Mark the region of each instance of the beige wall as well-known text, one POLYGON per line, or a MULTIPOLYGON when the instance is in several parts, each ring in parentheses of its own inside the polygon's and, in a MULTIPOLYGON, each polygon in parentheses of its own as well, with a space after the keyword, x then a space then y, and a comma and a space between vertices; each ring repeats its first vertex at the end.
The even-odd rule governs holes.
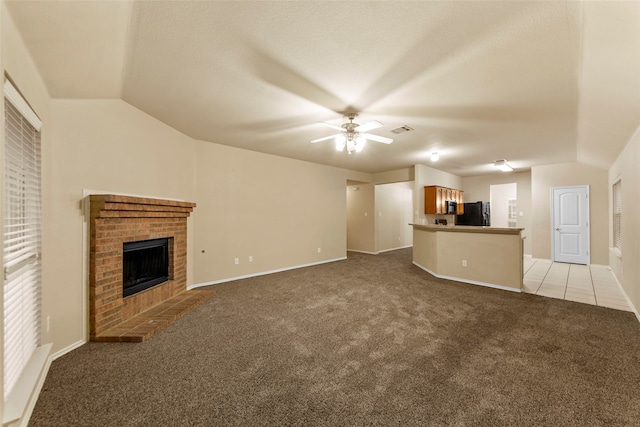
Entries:
POLYGON ((607 171, 591 166, 578 163, 566 163, 533 167, 531 171, 533 213, 532 218, 532 254, 534 258, 552 259, 551 248, 551 191, 553 187, 584 185, 589 185, 590 235, 590 263, 608 265, 609 260, 608 249, 609 245, 608 230, 608 184, 607 171))
POLYGON ((346 257, 346 231, 347 221, 345 192, 348 179, 354 179, 350 171, 199 141, 197 145, 196 177, 197 187, 195 226, 195 284, 206 283, 263 272, 337 259, 346 257), (234 258, 239 258, 240 264, 234 264, 234 258), (251 255, 253 262, 248 262, 251 255))
POLYGON ((437 232, 438 262, 437 273, 441 275, 518 289, 522 288, 522 243, 520 235, 447 232, 437 232), (461 260, 467 260, 467 266, 463 268, 461 260))
POLYGON ((347 246, 348 250, 369 253, 376 253, 375 226, 376 226, 375 215, 375 185, 371 184, 359 185, 347 187, 347 246))
MULTIPOLYGON (((124 102, 119 100, 53 100, 51 111, 51 147, 49 189, 50 206, 47 210, 50 221, 44 228, 47 236, 43 250, 46 259, 43 289, 43 317, 51 316, 51 333, 44 337, 54 343, 54 351, 83 339, 83 312, 86 304, 84 266, 86 261, 83 243, 85 238, 83 231, 84 219, 80 204, 85 190, 195 201, 194 169, 195 145, 191 139, 124 102)), ((188 250, 188 281, 193 278, 193 219, 189 221, 188 250)))
MULTIPOLYGON (((640 127, 636 132, 610 169, 608 174, 609 200, 608 206, 609 224, 612 224, 612 200, 611 187, 616 180, 621 179, 622 191, 622 248, 620 256, 611 249, 609 253, 609 264, 635 308, 637 313, 640 308, 640 257, 640 206, 640 168, 640 127)), ((611 236, 608 241, 608 248, 612 247, 611 236)))
POLYGON ((379 185, 375 185, 375 210, 376 252, 391 250, 404 247, 411 246, 413 241, 413 231, 411 226, 409 225, 412 221, 413 199, 413 182, 398 183, 379 185))
POLYGON ((373 182, 377 184, 393 183, 406 182, 413 181, 415 177, 415 167, 411 167, 409 168, 395 170, 379 173, 373 175, 373 182))
POLYGON ((414 197, 413 198, 414 211, 413 219, 415 223, 425 223, 425 221, 432 225, 435 221, 435 218, 440 218, 447 219, 449 224, 455 223, 455 215, 428 215, 424 213, 424 187, 434 185, 457 189, 462 189, 462 181, 461 177, 445 172, 423 165, 415 165, 414 197))
POLYGON ((481 232, 472 232, 440 230, 436 227, 424 228, 417 226, 413 229, 414 239, 413 261, 424 268, 441 277, 466 281, 472 283, 490 285, 521 290, 523 273, 522 268, 523 263, 522 242, 520 234, 505 234, 481 232), (467 262, 463 267, 463 260, 467 262))
MULTIPOLYGON (((412 230, 408 224, 412 222, 413 201, 413 182, 398 182, 387 184, 364 184, 349 186, 347 190, 347 246, 349 250, 369 253, 373 253, 411 246, 413 237, 412 230)), ((392 171, 387 176, 399 176, 392 171)))
POLYGON ((462 190, 464 190, 464 196, 465 202, 484 201, 490 201, 490 186, 495 185, 509 183, 517 183, 517 188, 518 212, 522 212, 522 216, 518 216, 517 221, 517 227, 524 228, 522 234, 525 238, 524 243, 524 253, 531 255, 533 238, 532 231, 532 221, 533 215, 531 201, 531 171, 526 172, 504 173, 486 175, 462 178, 462 190))

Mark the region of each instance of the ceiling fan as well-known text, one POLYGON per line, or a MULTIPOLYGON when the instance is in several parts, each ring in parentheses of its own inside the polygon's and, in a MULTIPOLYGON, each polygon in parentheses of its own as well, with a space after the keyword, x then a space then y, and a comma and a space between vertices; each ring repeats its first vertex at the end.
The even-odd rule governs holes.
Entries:
POLYGON ((312 140, 311 143, 315 143, 331 139, 335 139, 336 147, 337 151, 344 151, 345 147, 350 155, 352 151, 361 152, 367 141, 370 140, 388 144, 392 143, 393 139, 367 133, 366 132, 384 126, 379 121, 372 121, 362 125, 352 122, 359 115, 356 113, 349 113, 344 116, 350 121, 339 126, 324 122, 319 122, 322 124, 333 129, 341 131, 341 133, 335 134, 330 136, 312 140))

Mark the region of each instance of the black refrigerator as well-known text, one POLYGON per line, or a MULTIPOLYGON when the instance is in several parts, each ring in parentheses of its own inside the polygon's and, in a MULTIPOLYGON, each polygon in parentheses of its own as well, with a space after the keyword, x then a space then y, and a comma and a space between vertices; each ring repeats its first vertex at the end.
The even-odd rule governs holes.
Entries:
POLYGON ((458 225, 485 226, 490 226, 490 203, 479 201, 478 202, 468 203, 464 203, 464 213, 456 216, 455 224, 458 225))

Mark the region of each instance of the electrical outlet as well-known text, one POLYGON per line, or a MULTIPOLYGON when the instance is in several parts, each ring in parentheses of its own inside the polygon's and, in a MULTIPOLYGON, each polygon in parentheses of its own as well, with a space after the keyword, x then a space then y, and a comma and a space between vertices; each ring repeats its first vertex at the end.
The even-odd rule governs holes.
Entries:
POLYGON ((253 256, 249 256, 249 262, 253 262, 253 256))
POLYGON ((319 246, 317 249, 317 253, 321 253, 321 249, 319 246))
POLYGON ((467 267, 467 260, 462 260, 462 265, 463 267, 467 267))
POLYGON ((238 265, 240 261, 239 258, 235 258, 234 261, 235 264, 238 265))
POLYGON ((50 331, 51 316, 47 316, 46 319, 46 333, 49 333, 50 331))
POLYGON ((366 212, 364 212, 364 216, 367 217, 368 215, 368 213, 366 212))

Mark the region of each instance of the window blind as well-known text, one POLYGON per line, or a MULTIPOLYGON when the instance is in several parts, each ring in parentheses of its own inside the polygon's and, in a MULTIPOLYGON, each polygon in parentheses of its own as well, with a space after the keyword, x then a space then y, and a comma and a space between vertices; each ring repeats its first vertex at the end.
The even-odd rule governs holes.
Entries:
POLYGON ((3 177, 3 246, 4 290, 4 395, 5 401, 16 384, 20 375, 40 341, 40 293, 41 273, 40 262, 41 240, 41 195, 40 164, 41 166, 39 120, 12 85, 7 80, 4 85, 5 103, 5 131, 3 177), (23 115, 25 107, 30 111, 23 115))
POLYGON ((621 180, 619 180, 614 183, 612 188, 613 200, 613 246, 621 251, 622 235, 621 227, 622 205, 621 184, 621 180))

